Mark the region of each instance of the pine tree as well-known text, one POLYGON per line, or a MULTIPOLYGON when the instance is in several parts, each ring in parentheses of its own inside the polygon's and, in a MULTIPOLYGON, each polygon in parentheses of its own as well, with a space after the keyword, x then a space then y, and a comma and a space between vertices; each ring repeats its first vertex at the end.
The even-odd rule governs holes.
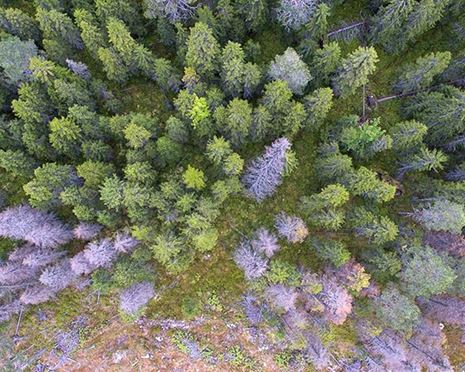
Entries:
POLYGON ((261 102, 268 111, 271 119, 270 124, 270 134, 277 136, 283 135, 290 136, 294 136, 300 129, 303 125, 306 117, 304 106, 299 102, 292 101, 292 92, 289 87, 287 82, 282 80, 278 80, 265 84, 264 93, 261 99, 261 102))
POLYGON ((87 245, 85 250, 83 251, 85 259, 95 268, 101 267, 108 268, 112 264, 116 257, 118 253, 115 248, 113 244, 107 239, 103 239, 98 241, 92 242, 87 245))
POLYGON ((87 50, 92 56, 95 60, 99 58, 98 53, 99 49, 106 47, 105 36, 100 27, 97 21, 94 17, 89 11, 80 8, 75 10, 74 15, 76 24, 80 30, 81 37, 85 46, 87 50))
POLYGON ((73 234, 76 239, 89 241, 94 238, 99 234, 102 229, 102 226, 98 224, 92 223, 80 222, 73 230, 73 234))
POLYGON ((330 81, 330 77, 334 74, 341 63, 341 50, 339 44, 334 41, 333 42, 327 43, 321 49, 317 49, 314 53, 312 62, 311 71, 312 75, 315 76, 315 84, 322 85, 328 85, 330 81))
POLYGON ((239 0, 237 4, 239 15, 240 18, 245 20, 245 23, 248 30, 252 31, 256 31, 265 24, 269 12, 268 7, 267 0, 239 0))
POLYGON ((399 94, 403 94, 423 89, 429 87, 433 81, 433 79, 444 71, 447 67, 451 59, 451 52, 438 52, 436 53, 432 53, 417 59, 414 64, 407 65, 403 70, 403 72, 394 85, 394 91, 399 94))
POLYGON ((63 225, 53 214, 32 208, 26 205, 11 207, 0 213, 0 235, 9 238, 19 240, 24 240, 43 248, 54 248, 60 245, 65 244, 72 239, 72 233, 67 226, 63 225))
POLYGON ((354 226, 354 231, 356 235, 364 237, 371 243, 377 245, 381 245, 387 242, 394 241, 398 234, 398 226, 386 216, 377 216, 364 208, 360 208, 353 211, 350 217, 351 224, 354 226))
POLYGON ((0 41, 0 66, 3 70, 2 73, 5 77, 6 83, 16 86, 23 82, 29 80, 26 72, 29 66, 30 60, 37 55, 38 50, 33 41, 30 40, 26 41, 22 41, 17 37, 6 37, 0 41))
POLYGON ((342 65, 339 69, 334 79, 334 84, 336 92, 342 96, 346 96, 355 93, 358 88, 368 83, 368 76, 374 73, 376 69, 375 65, 379 60, 376 51, 373 47, 360 47, 350 54, 342 61, 342 65))
POLYGON ((265 293, 267 300, 271 303, 273 307, 277 308, 281 312, 287 312, 296 308, 296 304, 298 296, 297 292, 294 288, 281 285, 273 285, 266 288, 265 293))
POLYGON ((405 42, 405 37, 400 30, 401 30, 408 21, 409 16, 415 8, 415 0, 389 0, 386 5, 382 6, 374 18, 372 23, 371 36, 374 41, 382 45, 387 50, 392 52, 403 49, 405 42))
POLYGON ((127 80, 129 72, 128 68, 124 64, 122 60, 116 52, 116 51, 111 48, 99 48, 97 53, 99 60, 103 63, 103 68, 109 80, 113 80, 119 83, 123 83, 127 80))
POLYGON ((74 279, 76 278, 76 274, 71 270, 71 266, 69 260, 65 259, 63 261, 48 267, 44 269, 39 279, 40 282, 56 291, 59 291, 69 286, 74 279))
POLYGON ((83 251, 77 254, 70 259, 71 270, 77 275, 87 275, 91 273, 95 270, 97 269, 97 267, 89 262, 85 256, 85 252, 83 251))
POLYGON ((445 86, 433 92, 427 92, 421 93, 412 98, 406 106, 405 110, 406 114, 423 123, 428 126, 428 132, 426 138, 429 143, 436 146, 445 144, 456 136, 462 133, 465 120, 465 92, 457 88, 450 86, 445 86))
POLYGON ((59 198, 61 193, 67 187, 80 184, 80 180, 76 174, 72 166, 68 165, 62 165, 54 163, 45 163, 40 167, 35 169, 34 174, 34 178, 28 183, 23 186, 25 192, 29 199, 30 204, 34 207, 41 208, 55 208, 60 206, 61 202, 59 198))
POLYGON ((232 96, 238 96, 242 92, 244 84, 244 74, 245 56, 240 44, 235 42, 229 41, 223 49, 221 59, 221 75, 226 91, 232 96))
POLYGON ((290 149, 291 145, 289 141, 284 137, 272 143, 272 145, 267 147, 265 153, 251 162, 247 168, 243 177, 242 176, 242 181, 249 195, 258 201, 262 201, 267 197, 273 194, 282 181, 283 173, 285 169, 286 161, 286 152, 290 149))
POLYGON ((312 78, 308 67, 293 48, 289 48, 281 55, 276 56, 269 69, 268 74, 271 79, 278 80, 283 80, 287 82, 289 87, 294 94, 302 95, 306 86, 312 78))
POLYGON ((81 62, 78 62, 71 59, 66 59, 66 63, 68 67, 72 72, 86 80, 90 80, 91 76, 91 75, 87 66, 87 65, 81 62))
POLYGON ((72 49, 83 49, 83 43, 79 31, 73 23, 71 19, 65 14, 53 9, 48 11, 42 8, 37 8, 36 18, 38 22, 44 38, 50 40, 57 42, 72 49))
POLYGON ((325 308, 324 311, 324 316, 326 320, 337 325, 343 324, 352 310, 352 298, 346 290, 337 284, 331 279, 325 276, 323 278, 323 290, 316 296, 323 304, 325 308))
POLYGON ((34 305, 46 302, 54 298, 55 296, 55 291, 48 286, 40 285, 35 285, 37 286, 30 287, 24 291, 20 297, 21 304, 30 304, 34 305))

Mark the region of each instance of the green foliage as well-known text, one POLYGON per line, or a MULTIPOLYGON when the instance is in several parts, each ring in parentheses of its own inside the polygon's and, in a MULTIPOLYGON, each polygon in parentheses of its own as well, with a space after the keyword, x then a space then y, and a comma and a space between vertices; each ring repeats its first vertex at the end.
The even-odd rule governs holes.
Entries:
POLYGON ((293 286, 299 285, 301 275, 293 265, 285 261, 276 259, 271 261, 269 271, 265 275, 266 279, 273 284, 285 284, 293 286))
POLYGON ((322 260, 326 260, 332 263, 334 266, 339 267, 348 262, 351 257, 351 255, 346 246, 343 242, 329 239, 323 239, 314 238, 312 241, 312 246, 315 250, 317 254, 322 260))
POLYGON ((34 207, 45 209, 51 209, 59 207, 62 204, 59 198, 60 193, 77 182, 77 177, 71 165, 62 165, 55 163, 46 163, 34 170, 34 178, 23 186, 24 191, 28 197, 29 203, 34 207))
POLYGON ((391 147, 392 139, 388 136, 385 135, 385 131, 380 126, 380 119, 376 118, 367 123, 356 126, 347 127, 342 130, 341 137, 341 141, 345 148, 353 152, 358 158, 366 158, 375 154, 380 151, 388 149, 391 147))
POLYGON ((440 256, 427 246, 423 247, 419 246, 410 249, 407 253, 406 262, 399 276, 406 291, 413 296, 421 296, 427 298, 433 295, 445 293, 450 288, 456 277, 452 268, 446 263, 445 259, 440 256))
POLYGON ((5 76, 6 80, 9 84, 18 85, 20 82, 28 80, 25 71, 28 68, 30 59, 37 55, 37 48, 33 41, 30 40, 26 41, 22 41, 17 37, 8 37, 0 41, 0 66, 2 69, 2 74, 5 76))
POLYGON ((190 33, 187 42, 186 62, 187 66, 194 68, 197 73, 204 77, 209 78, 218 70, 218 60, 220 53, 220 47, 210 27, 201 22, 197 22, 190 30, 190 33))
POLYGON ((337 74, 334 80, 335 85, 339 94, 343 96, 354 94, 358 88, 368 83, 368 77, 376 71, 376 64, 379 60, 376 51, 373 47, 360 47, 350 54, 342 61, 342 65, 338 70, 337 74))
POLYGON ((183 175, 183 178, 185 185, 189 188, 196 190, 200 190, 204 188, 206 184, 205 181, 205 177, 203 171, 200 170, 195 168, 190 165, 189 165, 183 175))
POLYGON ((377 317, 381 323, 385 326, 405 334, 408 336, 412 333, 414 327, 419 321, 420 311, 413 300, 399 292, 399 290, 394 287, 389 287, 384 290, 380 297, 376 299, 374 304, 377 317))
POLYGON ((187 297, 182 300, 182 303, 181 307, 182 313, 185 319, 192 319, 200 315, 200 314, 202 310, 202 304, 200 300, 196 298, 188 297, 187 297))

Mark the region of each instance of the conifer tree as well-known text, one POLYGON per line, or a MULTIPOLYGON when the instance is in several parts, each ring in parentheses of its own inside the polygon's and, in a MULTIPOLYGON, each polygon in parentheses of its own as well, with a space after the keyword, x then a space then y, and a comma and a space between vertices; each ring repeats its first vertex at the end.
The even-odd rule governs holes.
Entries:
POLYGON ((375 49, 372 47, 360 47, 350 54, 342 61, 342 65, 339 69, 334 79, 334 84, 336 92, 342 96, 346 96, 355 93, 357 89, 368 82, 368 77, 375 72, 376 68, 375 66, 378 61, 378 56, 375 49))
POLYGON ((295 95, 296 94, 301 95, 308 83, 312 78, 308 66, 300 58, 296 51, 292 48, 289 48, 281 55, 276 56, 269 69, 268 74, 273 80, 283 80, 287 82, 289 87, 295 95))
POLYGON ((5 8, 1 7, 0 10, 0 28, 13 35, 18 37, 22 40, 30 40, 39 41, 40 36, 40 32, 36 21, 27 14, 18 8, 5 8))
POLYGON ((414 64, 409 65, 404 68, 402 73, 394 85, 394 90, 396 93, 403 94, 410 92, 414 92, 428 87, 436 76, 442 73, 447 67, 451 59, 451 52, 438 52, 436 53, 432 53, 417 59, 414 64))
POLYGON ((248 195, 249 195, 258 201, 262 201, 267 197, 273 194, 277 187, 281 184, 286 162, 286 154, 292 144, 284 137, 277 140, 267 147, 265 153, 260 157, 253 160, 247 168, 243 177, 242 181, 247 190, 248 195))
POLYGON ((212 77, 212 75, 216 73, 218 69, 218 61, 220 54, 220 47, 210 27, 201 22, 197 22, 190 30, 190 33, 187 42, 186 62, 187 66, 194 68, 197 73, 203 77, 208 78, 212 77))

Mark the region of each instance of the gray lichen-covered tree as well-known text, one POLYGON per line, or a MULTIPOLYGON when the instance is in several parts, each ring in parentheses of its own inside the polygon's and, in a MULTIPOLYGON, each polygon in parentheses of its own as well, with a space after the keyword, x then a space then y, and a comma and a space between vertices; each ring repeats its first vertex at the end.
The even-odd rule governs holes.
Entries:
POLYGON ((243 240, 239 245, 235 251, 233 256, 236 263, 244 272, 245 277, 249 280, 259 278, 265 273, 268 268, 268 261, 262 254, 258 252, 253 248, 248 240, 243 240))
POLYGON ((291 147, 291 143, 284 137, 277 140, 267 147, 263 155, 253 160, 248 166, 242 179, 242 181, 246 189, 248 194, 256 200, 261 201, 270 196, 274 193, 277 187, 281 184, 286 165, 286 155, 291 147))
POLYGON ((308 234, 308 230, 303 220, 296 216, 290 216, 283 212, 281 212, 276 216, 275 221, 275 226, 280 236, 284 237, 287 240, 292 243, 300 243, 304 241, 308 234))
POLYGON ((125 289, 120 295, 120 309, 127 314, 135 316, 155 295, 155 290, 153 284, 149 282, 145 281, 143 282, 137 283, 125 289))
POLYGON ((284 80, 288 83, 289 87, 293 92, 295 94, 302 95, 308 83, 312 78, 309 68, 301 59, 297 52, 293 48, 289 48, 281 55, 276 56, 270 66, 268 73, 269 77, 275 80, 284 80))

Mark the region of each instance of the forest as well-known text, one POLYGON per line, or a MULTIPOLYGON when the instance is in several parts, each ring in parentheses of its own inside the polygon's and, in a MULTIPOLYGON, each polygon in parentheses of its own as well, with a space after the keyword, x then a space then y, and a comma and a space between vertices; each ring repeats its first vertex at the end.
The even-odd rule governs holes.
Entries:
POLYGON ((463 371, 465 365, 465 0, 0 0, 0 370, 5 371, 427 371, 463 371))

